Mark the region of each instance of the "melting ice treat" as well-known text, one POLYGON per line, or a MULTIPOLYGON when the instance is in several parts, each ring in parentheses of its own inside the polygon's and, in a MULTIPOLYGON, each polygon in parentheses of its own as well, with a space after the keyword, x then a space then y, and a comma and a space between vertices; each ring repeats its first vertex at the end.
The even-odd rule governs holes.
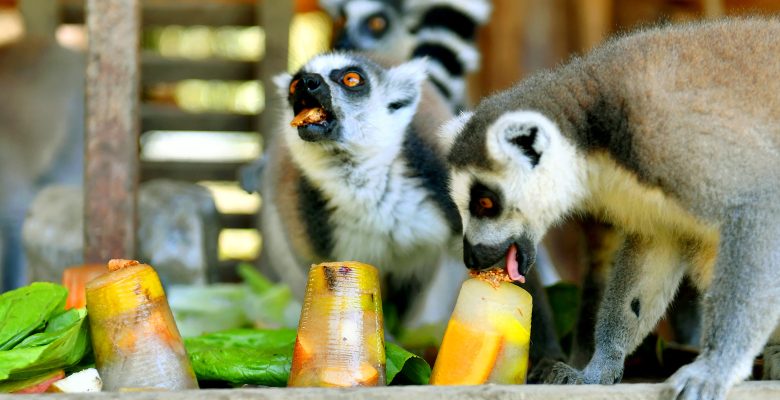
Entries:
POLYGON ((501 270, 490 270, 464 282, 461 288, 456 305, 449 322, 432 372, 430 383, 436 385, 473 385, 486 383, 519 384, 525 383, 528 363, 531 322, 532 299, 529 293, 510 282, 512 280, 501 270))
POLYGON ((378 271, 373 266, 355 262, 334 262, 314 265, 310 270, 294 351, 288 386, 312 386, 331 387, 376 386, 385 384, 385 361, 383 319, 378 271))

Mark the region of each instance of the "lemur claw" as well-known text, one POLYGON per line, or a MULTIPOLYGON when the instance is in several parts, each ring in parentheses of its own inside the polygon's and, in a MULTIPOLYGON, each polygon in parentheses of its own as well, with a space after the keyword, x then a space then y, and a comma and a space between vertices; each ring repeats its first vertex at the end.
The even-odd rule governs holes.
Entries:
POLYGON ((700 361, 698 361, 680 368, 668 381, 671 385, 674 391, 676 400, 721 400, 726 398, 728 386, 726 380, 712 374, 710 370, 700 361))
POLYGON ((531 370, 528 375, 527 381, 530 383, 545 383, 548 376, 551 374, 556 363, 560 362, 559 360, 551 358, 542 358, 535 364, 531 370))
POLYGON ((584 381, 584 377, 582 371, 576 369, 562 362, 556 362, 550 369, 543 379, 544 383, 549 384, 582 384, 584 381))

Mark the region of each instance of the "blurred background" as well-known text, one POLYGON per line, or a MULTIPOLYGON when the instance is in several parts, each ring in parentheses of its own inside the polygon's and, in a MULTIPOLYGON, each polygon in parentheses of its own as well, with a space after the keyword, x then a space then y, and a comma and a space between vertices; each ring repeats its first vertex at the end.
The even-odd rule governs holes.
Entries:
MULTIPOLYGON (((254 226, 261 199, 240 189, 236 179, 238 168, 262 154, 264 132, 275 122, 273 102, 268 100, 268 79, 280 70, 268 71, 268 65, 284 66, 292 72, 310 57, 329 48, 334 29, 330 17, 319 8, 316 0, 281 1, 256 0, 142 0, 140 147, 141 182, 163 177, 197 183, 212 192, 220 217, 219 252, 220 266, 229 272, 238 260, 256 260, 262 240, 254 226)), ((85 27, 83 0, 0 0, 0 86, 0 147, 29 140, 25 160, 12 160, 12 154, 0 152, 0 167, 5 169, 0 185, 0 209, 4 230, 9 231, 19 222, 34 195, 56 166, 57 154, 77 142, 77 152, 84 143, 73 139, 84 126, 83 115, 83 60, 88 40, 85 27), (34 69, 20 62, 25 54, 60 53, 34 69), (44 123, 22 127, 10 120, 22 117, 34 121, 70 121, 66 127, 44 123), (34 90, 19 83, 19 71, 33 74, 34 90), (34 168, 28 164, 31 159, 43 160, 34 168)), ((491 20, 479 33, 479 44, 483 55, 481 70, 469 77, 469 96, 472 103, 490 93, 504 88, 536 70, 552 67, 576 53, 583 53, 613 33, 648 25, 780 11, 780 1, 766 0, 494 0, 491 20)), ((80 168, 60 171, 59 181, 80 182, 80 168)), ((5 259, 9 260, 9 235, 13 240, 13 232, 6 232, 5 259)), ((21 278, 6 278, 5 288, 16 285, 21 278)))

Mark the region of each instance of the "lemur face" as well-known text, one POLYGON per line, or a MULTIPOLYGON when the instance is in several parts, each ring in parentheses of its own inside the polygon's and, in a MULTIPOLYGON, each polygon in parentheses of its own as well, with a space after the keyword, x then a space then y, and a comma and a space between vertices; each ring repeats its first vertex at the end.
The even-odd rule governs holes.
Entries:
POLYGON ((582 189, 576 151, 562 136, 556 125, 542 114, 532 111, 513 111, 496 116, 487 116, 479 112, 475 115, 465 114, 445 125, 443 132, 445 138, 452 141, 448 159, 452 171, 451 194, 461 214, 464 230, 464 262, 468 268, 480 270, 497 266, 504 267, 514 280, 522 281, 535 260, 535 248, 549 227, 565 214, 582 189))
POLYGON ((404 58, 409 54, 412 41, 412 36, 408 30, 401 14, 399 1, 380 0, 352 0, 348 1, 324 1, 323 4, 328 10, 337 22, 337 32, 334 43, 334 48, 340 50, 356 50, 372 52, 379 54, 397 54, 400 60, 404 58))
POLYGON ((423 62, 412 61, 390 69, 386 69, 362 57, 346 53, 330 53, 313 58, 293 76, 285 75, 277 77, 276 82, 279 90, 287 99, 293 119, 292 125, 296 127, 299 140, 326 150, 339 150, 354 153, 368 149, 381 150, 390 150, 401 143, 405 129, 415 112, 420 95, 421 84, 425 77, 425 66, 423 62))

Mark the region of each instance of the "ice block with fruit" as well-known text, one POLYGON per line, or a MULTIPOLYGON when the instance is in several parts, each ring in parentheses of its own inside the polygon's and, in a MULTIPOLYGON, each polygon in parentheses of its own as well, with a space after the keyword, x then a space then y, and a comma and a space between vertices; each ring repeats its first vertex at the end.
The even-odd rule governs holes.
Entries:
POLYGON ((431 376, 430 383, 436 385, 470 385, 488 383, 519 384, 525 382, 527 370, 531 323, 532 300, 529 293, 512 283, 512 279, 503 271, 493 269, 480 273, 463 283, 455 307, 448 324, 431 376))
POLYGON ((110 260, 108 272, 89 282, 86 287, 86 301, 97 368, 103 381, 103 389, 109 391, 159 389, 177 390, 198 388, 195 376, 157 274, 151 266, 130 260, 110 260))
POLYGON ((330 387, 375 386, 385 384, 385 361, 383 319, 378 271, 372 266, 356 262, 333 262, 314 265, 310 269, 294 352, 288 386, 315 386, 330 387))

